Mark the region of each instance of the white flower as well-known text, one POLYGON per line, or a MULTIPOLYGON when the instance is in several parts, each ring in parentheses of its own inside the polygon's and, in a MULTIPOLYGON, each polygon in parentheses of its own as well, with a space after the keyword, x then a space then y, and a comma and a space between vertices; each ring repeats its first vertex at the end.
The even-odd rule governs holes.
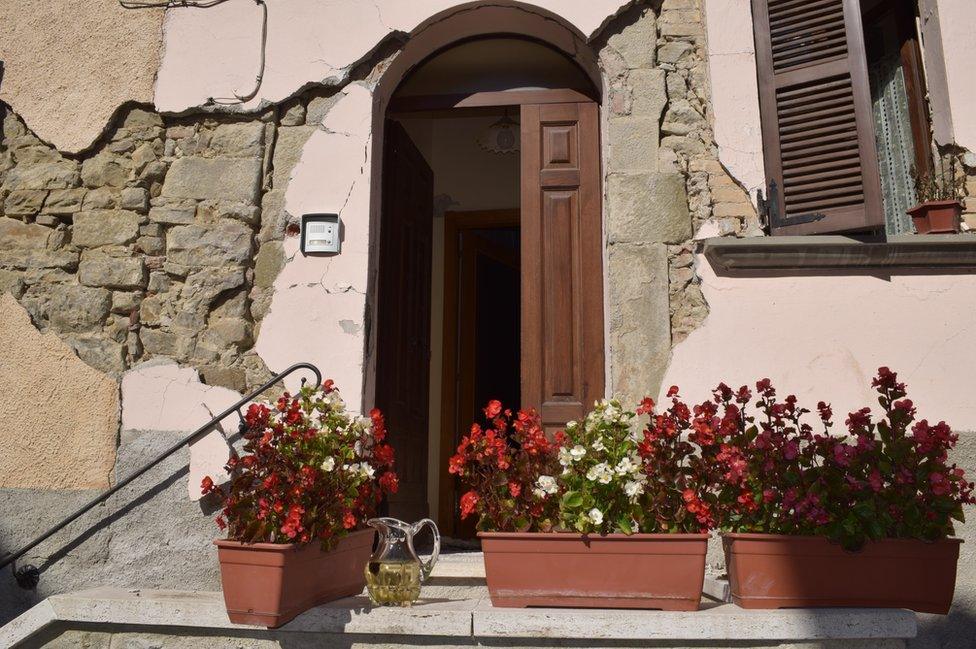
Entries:
POLYGON ((569 431, 573 430, 578 426, 578 422, 574 420, 575 421, 571 421, 566 424, 566 430, 569 431))
POLYGON ((623 488, 625 494, 630 498, 634 498, 638 495, 642 494, 644 490, 643 484, 640 482, 632 480, 626 482, 623 488))
POLYGON ((587 472, 586 477, 591 481, 598 481, 602 484, 606 484, 611 481, 613 474, 608 464, 602 462, 591 467, 587 472))
POLYGON ((573 458, 569 450, 564 447, 560 447, 558 454, 558 458, 560 463, 563 467, 567 467, 573 462, 573 458))
POLYGON ((545 491, 544 492, 541 488, 535 487, 532 492, 536 497, 540 499, 544 499, 547 495, 545 491))
POLYGON ((359 472, 359 463, 354 463, 352 464, 343 464, 342 469, 351 473, 359 472))
POLYGON ((616 473, 619 475, 625 475, 635 473, 640 469, 640 465, 634 461, 631 457, 625 457, 619 461, 615 468, 616 473))
POLYGON ((372 478, 375 473, 375 469, 367 462, 363 462, 360 466, 360 471, 364 477, 368 478, 372 478))
POLYGON ((586 453, 586 449, 581 445, 576 444, 569 452, 572 457, 574 461, 582 458, 586 453))
POLYGON ((335 468, 336 462, 335 457, 329 456, 323 461, 321 465, 321 469, 326 472, 331 472, 335 468))
POLYGON ((586 515, 590 522, 597 526, 601 525, 603 521, 603 514, 600 510, 596 508, 592 508, 586 515))
POLYGON ((602 438, 598 438, 591 444, 591 448, 598 452, 606 450, 606 447, 604 446, 602 438))
POLYGON ((537 480, 538 490, 542 491, 544 495, 548 495, 555 494, 558 489, 556 481, 552 476, 542 475, 537 480))

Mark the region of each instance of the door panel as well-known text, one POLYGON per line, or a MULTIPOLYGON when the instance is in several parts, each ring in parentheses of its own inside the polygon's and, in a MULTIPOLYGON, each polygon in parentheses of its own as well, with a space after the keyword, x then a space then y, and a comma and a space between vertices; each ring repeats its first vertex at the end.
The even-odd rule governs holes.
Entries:
POLYGON ((410 521, 428 516, 427 485, 429 419, 429 383, 432 221, 433 211, 433 174, 422 155, 398 123, 390 121, 387 125, 385 142, 383 216, 381 229, 377 337, 376 403, 386 416, 390 442, 396 450, 396 470, 400 479, 399 492, 389 498, 389 514, 410 521))
POLYGON ((580 418, 604 392, 603 287, 599 128, 597 104, 583 103, 523 105, 521 110, 522 308, 522 407, 536 407, 548 432, 562 428, 567 421, 580 418))

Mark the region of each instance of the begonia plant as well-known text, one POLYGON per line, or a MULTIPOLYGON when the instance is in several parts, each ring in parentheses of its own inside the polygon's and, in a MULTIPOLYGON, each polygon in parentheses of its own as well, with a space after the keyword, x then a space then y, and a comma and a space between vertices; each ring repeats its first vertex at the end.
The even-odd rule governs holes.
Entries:
POLYGON ((272 404, 254 403, 246 410, 243 454, 233 453, 225 467, 232 479, 221 488, 208 476, 202 480, 201 491, 218 499, 223 508, 216 520, 219 527, 226 530, 229 539, 245 542, 306 543, 319 540, 325 549, 350 531, 363 527, 366 519, 375 515, 377 506, 384 496, 397 492, 398 480, 393 470, 394 451, 386 441, 385 421, 379 410, 373 410, 367 418, 350 414, 332 380, 320 386, 303 386, 295 396, 286 392, 272 404))

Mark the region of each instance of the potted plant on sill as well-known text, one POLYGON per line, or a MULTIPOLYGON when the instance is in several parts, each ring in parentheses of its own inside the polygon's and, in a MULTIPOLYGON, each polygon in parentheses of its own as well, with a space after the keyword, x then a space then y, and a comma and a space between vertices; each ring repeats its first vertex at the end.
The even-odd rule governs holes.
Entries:
POLYGON ((224 488, 217 487, 209 476, 203 479, 202 491, 220 500, 223 509, 215 521, 229 538, 216 541, 225 603, 231 622, 277 627, 319 603, 360 593, 365 585, 364 570, 372 549, 375 531, 364 526, 384 496, 397 491, 398 481, 393 469, 394 451, 385 441, 386 431, 382 414, 374 409, 368 418, 350 415, 331 380, 318 387, 305 386, 294 397, 287 392, 272 405, 252 404, 245 415, 244 455, 233 454, 226 467, 232 478, 224 488))
POLYGON ((753 395, 745 386, 734 392, 723 384, 716 389, 714 402, 697 407, 692 427, 697 429, 722 412, 713 444, 703 446, 704 460, 715 469, 713 481, 733 602, 745 608, 840 606, 909 608, 920 612, 947 613, 952 601, 960 540, 953 538, 953 519, 963 521, 962 504, 973 503, 973 484, 946 458, 958 439, 944 422, 916 421, 916 409, 894 372, 882 367, 873 382, 885 415, 875 423, 868 407, 848 415, 845 435, 832 434, 832 410, 826 403, 817 404, 823 432, 817 433, 801 419, 808 411, 799 407, 793 395, 780 402, 768 378, 757 383, 759 414, 752 416, 745 411, 753 395))
POLYGON ((633 430, 637 414, 623 409, 617 401, 600 401, 581 423, 572 422, 550 442, 534 412, 510 413, 494 400, 484 410, 488 423, 485 429, 476 424, 462 440, 448 467, 469 489, 460 500, 461 517, 478 515, 488 589, 495 607, 555 606, 697 610, 701 596, 709 527, 713 522, 710 508, 703 500, 702 468, 691 441, 679 439, 672 419, 691 416, 685 411, 671 410, 659 415, 652 414, 653 404, 648 398, 637 411, 653 415, 644 432, 633 430))
POLYGON ((914 166, 911 171, 919 204, 908 210, 917 234, 960 233, 965 181, 964 176, 957 175, 956 160, 952 156, 947 169, 944 158, 940 162, 940 173, 937 177, 934 172, 918 173, 914 166))

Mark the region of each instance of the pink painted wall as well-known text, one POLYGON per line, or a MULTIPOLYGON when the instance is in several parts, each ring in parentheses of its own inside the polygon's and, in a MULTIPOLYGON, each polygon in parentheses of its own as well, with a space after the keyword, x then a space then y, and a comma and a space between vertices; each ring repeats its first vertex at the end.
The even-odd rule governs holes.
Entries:
POLYGON ((832 403, 836 415, 877 404, 869 383, 878 366, 890 366, 907 382, 921 417, 945 421, 959 430, 976 431, 976 404, 972 397, 972 376, 976 361, 976 348, 969 343, 976 337, 976 277, 969 275, 924 275, 891 277, 843 276, 756 278, 717 277, 702 255, 697 260, 702 289, 711 311, 703 325, 675 347, 662 392, 670 385, 680 385, 683 395, 698 402, 708 397, 710 389, 722 381, 735 387, 767 377, 773 380, 781 395, 795 393, 806 407, 813 409, 819 399, 832 403))
POLYGON ((955 142, 971 151, 976 151, 976 86, 976 74, 973 69, 973 57, 976 52, 976 3, 972 0, 937 0, 938 10, 948 89, 948 101, 952 115, 952 122, 955 142))

